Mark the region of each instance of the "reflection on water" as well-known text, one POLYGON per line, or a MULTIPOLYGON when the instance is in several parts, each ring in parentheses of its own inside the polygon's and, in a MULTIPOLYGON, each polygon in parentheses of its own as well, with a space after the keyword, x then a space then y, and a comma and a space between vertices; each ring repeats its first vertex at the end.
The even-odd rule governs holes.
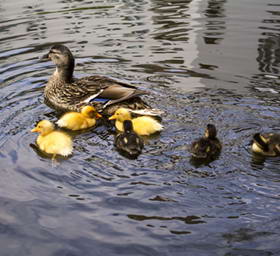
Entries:
POLYGON ((225 31, 226 29, 225 14, 225 10, 224 6, 227 1, 223 0, 225 1, 208 1, 208 5, 204 13, 207 18, 207 20, 205 34, 204 38, 205 44, 219 44, 222 39, 223 41, 225 31))
POLYGON ((250 153, 251 136, 256 132, 279 132, 279 3, 275 0, 265 1, 216 1, 148 0, 130 1, 112 0, 90 1, 77 0, 69 1, 11 1, 0 2, 1 41, 0 58, 0 130, 1 194, 0 235, 1 255, 91 255, 93 250, 98 255, 220 255, 278 255, 279 203, 279 158, 259 158, 250 153), (163 109, 166 113, 163 119, 165 129, 160 135, 147 140, 142 154, 135 160, 130 160, 120 155, 113 146, 114 130, 108 123, 91 130, 74 134, 74 154, 68 159, 60 159, 54 168, 50 159, 41 155, 31 146, 35 141, 34 135, 28 131, 41 119, 57 120, 58 114, 43 103, 43 87, 55 68, 51 62, 41 63, 38 58, 56 43, 66 44, 73 52, 77 61, 75 76, 80 77, 92 74, 102 74, 128 81, 152 93, 144 98, 154 107, 163 109), (188 148, 191 142, 202 134, 205 126, 209 122, 216 125, 224 148, 218 159, 208 164, 195 165, 191 162, 188 148))

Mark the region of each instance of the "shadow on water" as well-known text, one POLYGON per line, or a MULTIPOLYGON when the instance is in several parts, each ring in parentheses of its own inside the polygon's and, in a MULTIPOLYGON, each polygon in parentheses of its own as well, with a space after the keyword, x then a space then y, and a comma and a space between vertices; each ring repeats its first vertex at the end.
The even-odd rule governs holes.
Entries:
POLYGON ((0 3, 1 38, 0 43, 0 127, 1 196, 0 235, 1 255, 90 255, 93 251, 98 255, 224 255, 279 255, 279 158, 261 158, 251 154, 250 146, 253 134, 257 132, 279 131, 279 18, 278 3, 272 0, 268 2, 257 0, 253 5, 248 1, 183 1, 179 0, 163 1, 154 0, 142 1, 54 1, 42 2, 13 0, 0 3), (42 63, 38 59, 55 43, 64 43, 72 50, 77 62, 75 76, 81 77, 93 74, 100 74, 128 81, 152 93, 144 98, 150 104, 165 111, 162 121, 165 128, 160 134, 147 139, 142 154, 133 161, 122 156, 114 149, 114 130, 109 122, 102 123, 97 128, 71 134, 74 140, 74 154, 66 159, 59 159, 57 165, 53 166, 51 161, 34 148, 36 136, 29 132, 40 119, 55 121, 60 116, 43 103, 43 87, 54 70, 53 64, 49 62, 42 63), (224 148, 218 158, 208 163, 192 164, 188 148, 192 141, 202 134, 206 124, 212 122, 217 128, 224 148))

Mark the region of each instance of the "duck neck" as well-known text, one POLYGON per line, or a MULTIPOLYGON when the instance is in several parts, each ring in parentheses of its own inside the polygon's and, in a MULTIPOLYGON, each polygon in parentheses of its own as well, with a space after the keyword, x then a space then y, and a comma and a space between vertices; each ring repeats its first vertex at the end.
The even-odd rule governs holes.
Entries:
POLYGON ((53 75, 54 75, 55 79, 58 79, 62 81, 62 82, 71 83, 73 79, 74 63, 74 61, 67 65, 58 65, 57 64, 56 69, 53 75))

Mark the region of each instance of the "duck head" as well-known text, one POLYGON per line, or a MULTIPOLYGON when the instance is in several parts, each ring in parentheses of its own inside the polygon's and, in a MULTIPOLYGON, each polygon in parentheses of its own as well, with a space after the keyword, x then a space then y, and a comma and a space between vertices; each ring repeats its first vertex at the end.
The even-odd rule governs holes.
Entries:
POLYGON ((59 44, 53 46, 47 54, 42 57, 43 60, 51 60, 56 66, 56 70, 54 74, 65 80, 67 81, 65 82, 70 82, 72 79, 74 69, 75 61, 73 56, 70 50, 66 46, 59 44))

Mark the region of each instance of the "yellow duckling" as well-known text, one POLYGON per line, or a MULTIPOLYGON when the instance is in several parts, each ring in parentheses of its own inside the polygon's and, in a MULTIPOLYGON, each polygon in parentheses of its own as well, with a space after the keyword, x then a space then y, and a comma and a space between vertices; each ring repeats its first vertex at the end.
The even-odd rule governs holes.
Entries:
POLYGON ((116 120, 115 125, 118 130, 123 132, 124 130, 123 122, 126 120, 131 120, 133 125, 133 130, 139 135, 150 135, 157 132, 162 131, 163 127, 160 123, 153 118, 149 116, 141 116, 136 118, 132 118, 131 114, 129 110, 129 109, 124 108, 120 108, 114 113, 115 114, 108 119, 111 120, 116 120))
POLYGON ((203 159, 214 159, 220 152, 222 148, 222 145, 218 138, 216 137, 217 133, 216 127, 212 124, 208 124, 206 128, 204 137, 202 137, 198 139, 191 144, 190 152, 194 158, 203 159))
POLYGON ((70 112, 66 113, 56 122, 59 127, 61 127, 76 131, 77 130, 85 129, 94 126, 96 123, 96 119, 102 117, 96 110, 93 106, 85 106, 81 109, 81 113, 77 112, 70 112))
POLYGON ((255 153, 260 154, 264 156, 280 156, 280 134, 270 133, 263 133, 265 134, 256 133, 253 137, 252 151, 255 153))
POLYGON ((52 159, 54 160, 57 154, 58 155, 67 156, 71 154, 73 149, 72 140, 70 136, 69 136, 65 133, 60 131, 56 131, 54 128, 54 124, 47 120, 43 120, 38 123, 36 127, 31 130, 31 132, 36 132, 40 133, 36 141, 38 145, 40 150, 53 155, 52 159))

